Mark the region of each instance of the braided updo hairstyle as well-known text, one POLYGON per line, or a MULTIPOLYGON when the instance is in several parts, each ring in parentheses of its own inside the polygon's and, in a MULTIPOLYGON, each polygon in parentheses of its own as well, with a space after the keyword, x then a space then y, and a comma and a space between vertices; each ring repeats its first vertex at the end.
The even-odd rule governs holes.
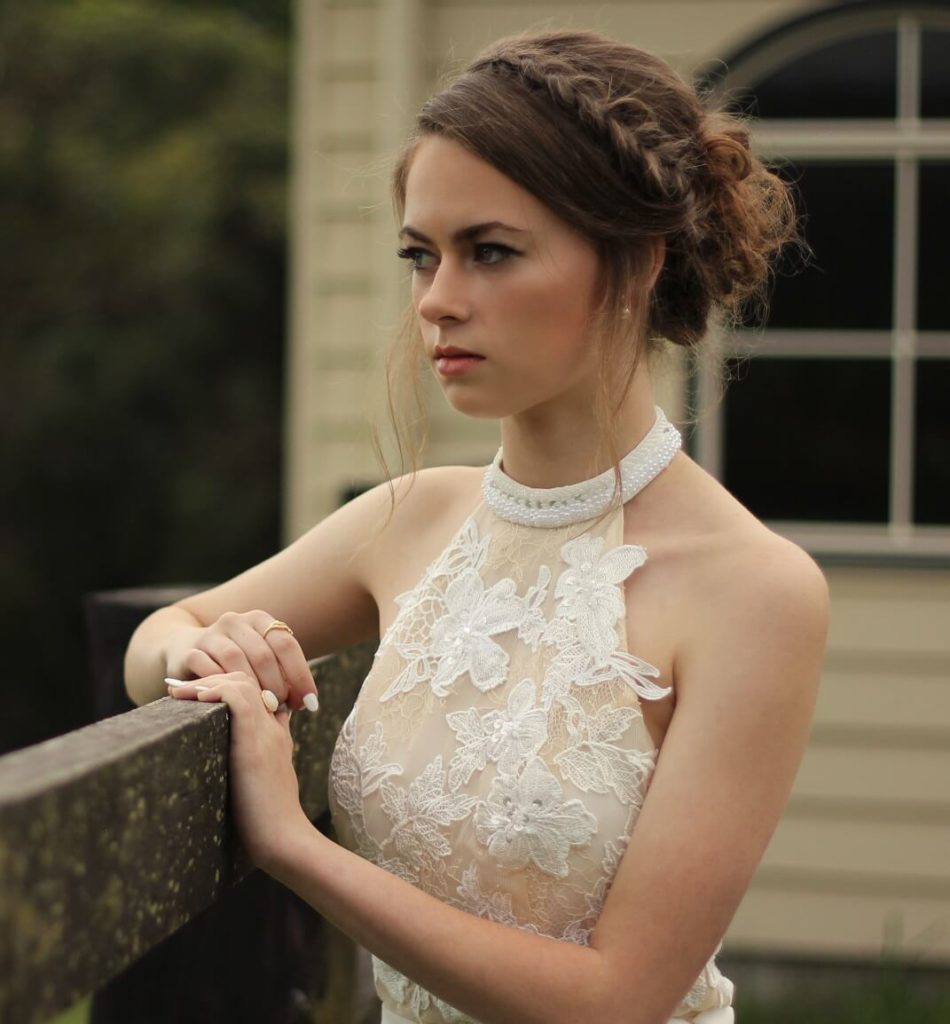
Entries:
MULTIPOLYGON (((599 303, 592 315, 591 336, 601 347, 601 393, 595 411, 610 464, 620 461, 609 427, 643 353, 668 343, 689 348, 700 343, 712 318, 734 323, 750 308, 763 308, 772 262, 782 245, 797 238, 794 207, 786 184, 751 152, 747 125, 726 111, 710 109, 696 91, 661 59, 645 51, 586 30, 569 29, 510 36, 490 44, 460 75, 426 101, 394 169, 392 192, 397 215, 402 218, 408 172, 415 149, 429 135, 455 141, 523 187, 592 244, 601 259, 599 303), (665 241, 665 263, 651 290, 647 284, 657 237, 665 241), (623 317, 624 306, 636 306, 637 317, 623 317)), ((421 334, 415 344, 394 349, 388 366, 391 385, 393 361, 421 351, 421 334)), ((408 310, 403 329, 412 333, 413 318, 408 310)))

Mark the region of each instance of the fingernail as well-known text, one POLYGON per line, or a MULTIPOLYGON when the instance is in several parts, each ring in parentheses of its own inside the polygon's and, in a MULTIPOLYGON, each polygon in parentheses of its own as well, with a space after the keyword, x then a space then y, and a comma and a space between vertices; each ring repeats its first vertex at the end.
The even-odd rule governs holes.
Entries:
POLYGON ((201 685, 195 685, 195 690, 198 691, 205 691, 210 689, 210 687, 201 685))
POLYGON ((177 679, 171 677, 167 677, 163 680, 167 685, 172 687, 179 686, 186 686, 190 684, 188 682, 177 679))
POLYGON ((265 689, 261 691, 262 700, 269 711, 276 712, 280 704, 280 703, 276 695, 270 690, 265 689))
POLYGON ((306 694, 303 700, 304 707, 311 712, 317 712, 319 709, 319 702, 317 694, 312 692, 306 694))

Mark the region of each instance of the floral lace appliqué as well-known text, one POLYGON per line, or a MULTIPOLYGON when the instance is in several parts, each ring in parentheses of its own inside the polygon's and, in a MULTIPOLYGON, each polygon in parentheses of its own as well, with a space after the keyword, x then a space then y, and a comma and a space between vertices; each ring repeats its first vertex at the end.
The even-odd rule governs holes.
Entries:
POLYGON ((434 693, 441 697, 457 678, 467 672, 478 689, 484 691, 499 685, 505 681, 510 655, 491 637, 518 627, 525 613, 524 600, 516 596, 514 580, 500 580, 487 590, 477 572, 469 571, 450 583, 444 595, 446 613, 433 625, 429 653, 437 665, 431 684, 434 693))
POLYGON ((563 775, 581 790, 602 793, 612 790, 621 802, 638 806, 642 800, 643 792, 655 766, 654 754, 618 746, 613 742, 620 739, 633 722, 642 718, 640 708, 604 706, 592 715, 588 715, 576 700, 568 698, 564 702, 567 707, 567 728, 572 744, 553 758, 563 775))
POLYGON ((601 556, 605 541, 603 537, 581 536, 563 545, 560 555, 569 568, 558 577, 554 598, 560 600, 555 615, 576 623, 577 638, 600 661, 606 658, 617 645, 616 624, 624 615, 624 603, 620 584, 647 560, 644 548, 634 545, 622 545, 601 556))
POLYGON ((383 809, 393 824, 391 832, 383 847, 391 844, 402 859, 411 864, 422 864, 451 855, 451 846, 442 831, 447 826, 468 816, 476 802, 475 798, 461 794, 447 793, 445 789, 446 776, 440 755, 405 789, 387 781, 380 785, 383 809))
POLYGON ((424 1011, 437 1010, 445 1024, 479 1024, 474 1019, 439 999, 375 956, 372 956, 374 978, 383 986, 404 1012, 408 1010, 419 1020, 424 1011))
POLYGON ((498 864, 508 869, 522 869, 530 862, 551 875, 564 878, 568 872, 567 858, 571 847, 586 844, 597 830, 597 819, 576 799, 565 801, 559 782, 540 760, 536 759, 526 765, 519 775, 497 774, 487 801, 479 806, 476 816, 476 837, 485 845, 498 864))
POLYGON ((535 684, 529 679, 524 679, 510 692, 505 711, 491 711, 482 715, 473 708, 448 714, 445 718, 458 739, 458 746, 450 764, 449 787, 454 790, 468 782, 475 770, 484 770, 489 761, 498 762, 499 771, 508 774, 513 773, 520 762, 528 760, 538 752, 547 739, 547 714, 542 708, 535 706, 535 684))

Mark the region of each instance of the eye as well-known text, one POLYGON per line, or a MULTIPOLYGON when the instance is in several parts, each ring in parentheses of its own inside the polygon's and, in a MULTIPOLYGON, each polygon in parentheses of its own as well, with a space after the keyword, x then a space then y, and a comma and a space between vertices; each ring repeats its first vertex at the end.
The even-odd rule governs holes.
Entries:
POLYGON ((477 243, 475 247, 476 258, 483 255, 493 256, 497 258, 480 259, 480 262, 490 265, 502 262, 513 254, 514 250, 507 246, 499 243, 477 243))
MULTIPOLYGON (((477 243, 473 246, 475 262, 488 266, 499 264, 515 254, 515 250, 500 243, 477 243)), ((436 257, 428 250, 418 247, 406 247, 397 250, 396 255, 401 259, 412 261, 412 270, 417 271, 430 270, 434 268, 436 257), (424 263, 427 258, 432 262, 424 263)))
POLYGON ((420 270, 431 269, 427 266, 423 266, 420 261, 424 258, 433 256, 427 250, 416 247, 398 248, 396 255, 401 259, 410 260, 413 264, 411 269, 416 270, 420 270))

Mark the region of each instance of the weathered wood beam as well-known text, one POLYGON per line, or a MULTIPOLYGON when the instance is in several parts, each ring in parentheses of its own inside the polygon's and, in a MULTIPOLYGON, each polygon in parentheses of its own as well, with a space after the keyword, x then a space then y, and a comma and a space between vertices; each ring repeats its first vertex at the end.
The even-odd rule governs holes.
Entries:
MULTIPOLYGON (((223 706, 165 699, 0 758, 0 1021, 41 1022, 100 986, 195 916, 248 873, 248 863, 231 829, 227 809, 228 720, 223 706)), ((312 820, 326 811, 329 759, 337 734, 370 667, 377 643, 373 640, 314 663, 322 706, 318 715, 294 714, 292 724, 302 804, 312 820)))

